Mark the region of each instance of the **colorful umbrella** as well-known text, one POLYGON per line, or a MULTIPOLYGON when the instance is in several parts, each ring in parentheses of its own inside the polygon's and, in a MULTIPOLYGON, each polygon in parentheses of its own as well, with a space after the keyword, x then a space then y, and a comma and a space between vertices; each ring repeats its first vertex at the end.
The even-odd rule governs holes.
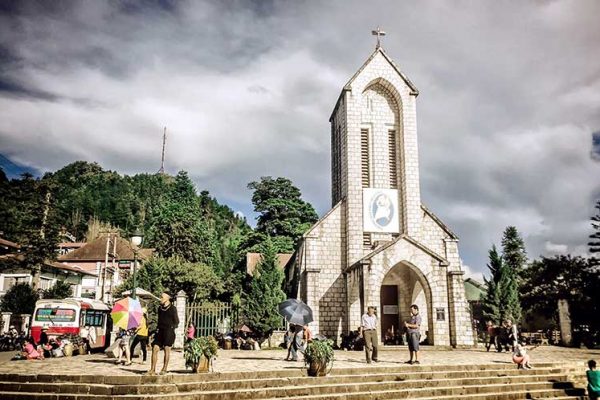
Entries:
POLYGON ((111 312, 111 316, 115 327, 117 327, 128 330, 139 326, 142 316, 142 308, 139 300, 127 297, 120 300, 115 303, 111 312))

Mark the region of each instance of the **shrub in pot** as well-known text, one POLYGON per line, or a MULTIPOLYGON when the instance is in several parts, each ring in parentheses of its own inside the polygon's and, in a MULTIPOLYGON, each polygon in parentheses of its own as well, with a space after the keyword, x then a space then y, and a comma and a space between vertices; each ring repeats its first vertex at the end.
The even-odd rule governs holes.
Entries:
POLYGON ((211 336, 206 336, 193 339, 187 342, 184 346, 184 357, 186 365, 186 368, 191 368, 193 372, 197 373, 204 372, 208 372, 212 360, 217 356, 218 348, 218 344, 215 338, 211 336))
POLYGON ((327 368, 330 363, 332 364, 334 359, 333 342, 332 340, 327 339, 325 340, 314 340, 308 343, 304 354, 304 358, 307 368, 308 376, 324 376, 328 373, 327 368))

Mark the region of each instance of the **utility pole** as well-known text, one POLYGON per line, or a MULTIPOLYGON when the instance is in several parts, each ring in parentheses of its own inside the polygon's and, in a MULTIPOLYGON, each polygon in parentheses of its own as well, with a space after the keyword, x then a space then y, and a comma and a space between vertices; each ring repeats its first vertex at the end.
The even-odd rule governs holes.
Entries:
POLYGON ((158 172, 160 174, 164 174, 164 165, 165 157, 166 137, 166 127, 164 127, 163 140, 162 147, 162 151, 161 164, 160 168, 158 172))

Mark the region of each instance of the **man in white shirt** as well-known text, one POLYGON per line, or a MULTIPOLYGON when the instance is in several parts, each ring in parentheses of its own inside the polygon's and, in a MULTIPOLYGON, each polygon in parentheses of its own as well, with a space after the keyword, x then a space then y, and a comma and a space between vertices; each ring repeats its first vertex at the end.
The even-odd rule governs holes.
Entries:
POLYGON ((365 342, 365 350, 367 363, 371 363, 371 359, 376 362, 378 361, 377 357, 378 351, 377 324, 377 317, 375 314, 375 307, 369 305, 367 312, 362 317, 362 325, 363 335, 365 342), (371 356, 371 351, 372 353, 372 359, 371 356))

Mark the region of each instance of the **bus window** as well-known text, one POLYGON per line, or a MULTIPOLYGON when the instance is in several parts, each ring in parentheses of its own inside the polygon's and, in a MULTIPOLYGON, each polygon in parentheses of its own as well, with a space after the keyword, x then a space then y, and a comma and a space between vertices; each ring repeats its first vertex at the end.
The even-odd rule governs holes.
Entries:
POLYGON ((103 326, 105 313, 104 313, 100 311, 94 311, 88 310, 86 313, 85 318, 85 322, 84 326, 101 327, 103 326))
POLYGON ((40 308, 36 310, 35 321, 56 323, 57 322, 74 322, 76 317, 76 310, 72 309, 56 308, 40 308))

